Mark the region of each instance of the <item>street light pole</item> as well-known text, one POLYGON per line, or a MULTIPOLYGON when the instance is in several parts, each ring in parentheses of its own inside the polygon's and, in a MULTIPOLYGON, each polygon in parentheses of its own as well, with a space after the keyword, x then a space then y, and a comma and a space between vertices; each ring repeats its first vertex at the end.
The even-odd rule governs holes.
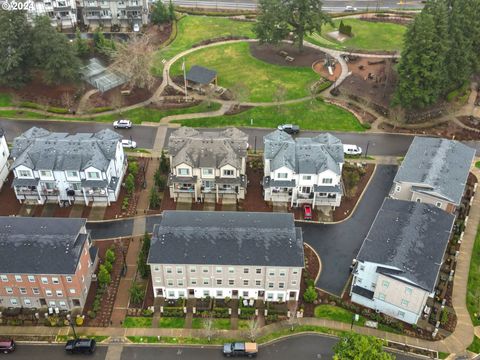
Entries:
POLYGON ((74 325, 72 321, 71 316, 69 313, 67 316, 67 320, 68 320, 73 332, 74 338, 77 339, 77 336, 74 325))
POLYGON ((370 143, 370 141, 367 141, 367 144, 365 153, 364 158, 367 158, 368 151, 370 143))

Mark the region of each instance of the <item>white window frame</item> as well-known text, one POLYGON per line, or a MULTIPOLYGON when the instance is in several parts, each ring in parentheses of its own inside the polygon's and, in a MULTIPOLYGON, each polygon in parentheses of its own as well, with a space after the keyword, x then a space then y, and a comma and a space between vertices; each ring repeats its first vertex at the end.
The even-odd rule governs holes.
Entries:
POLYGON ((188 168, 178 168, 177 172, 178 176, 189 176, 190 174, 190 169, 188 168))
POLYGON ((30 283, 34 283, 35 281, 35 277, 31 275, 28 275, 28 280, 30 283))
POLYGON ((15 281, 18 282, 23 282, 23 279, 21 275, 15 275, 15 281))

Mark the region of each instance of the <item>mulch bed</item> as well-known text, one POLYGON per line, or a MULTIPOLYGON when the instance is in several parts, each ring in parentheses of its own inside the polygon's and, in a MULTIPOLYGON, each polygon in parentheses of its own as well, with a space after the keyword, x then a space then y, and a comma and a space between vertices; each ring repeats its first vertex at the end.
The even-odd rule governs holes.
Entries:
POLYGON ((147 284, 145 297, 143 305, 143 308, 147 308, 154 305, 154 299, 155 301, 153 290, 152 277, 150 276, 148 280, 148 284, 147 284))
POLYGON ((319 50, 305 46, 300 53, 299 48, 291 44, 281 43, 283 44, 275 45, 254 43, 250 43, 250 52, 253 57, 271 64, 285 66, 296 67, 300 66, 307 67, 311 67, 314 62, 325 58, 325 53, 319 50), (280 51, 285 51, 289 56, 294 58, 294 61, 286 61, 284 56, 279 54, 280 51))
POLYGON ((318 258, 312 249, 304 244, 304 251, 305 261, 306 267, 302 271, 302 278, 300 286, 299 304, 304 310, 304 316, 309 317, 314 316, 314 309, 316 305, 312 303, 306 303, 303 299, 303 295, 306 289, 306 280, 309 279, 315 280, 320 270, 320 264, 318 258))
POLYGON ((69 217, 70 213, 72 209, 72 206, 64 207, 63 208, 57 205, 55 209, 53 217, 69 217))
POLYGON ((320 60, 313 65, 313 70, 324 78, 325 78, 331 81, 335 81, 340 77, 342 70, 341 66, 338 62, 335 64, 335 68, 333 69, 333 73, 331 76, 327 69, 324 65, 324 61, 320 60))
MULTIPOLYGON (((340 206, 335 209, 333 213, 333 221, 340 221, 345 219, 353 210, 360 197, 368 183, 369 180, 373 173, 375 166, 372 164, 367 164, 365 169, 366 171, 364 176, 362 177, 357 185, 357 187, 355 195, 351 197, 345 195, 342 199, 340 206)), ((361 159, 358 160, 361 161, 361 159)))
POLYGON ((469 130, 462 128, 454 123, 449 121, 434 127, 412 129, 410 128, 395 127, 387 123, 383 123, 379 124, 379 129, 387 132, 398 133, 418 134, 425 135, 433 135, 446 138, 451 138, 455 137, 456 140, 479 140, 480 136, 479 132, 469 130))
POLYGON ((116 102, 117 102, 116 107, 121 107, 128 106, 142 102, 148 100, 154 93, 161 83, 162 79, 156 79, 155 83, 154 83, 150 89, 134 87, 129 95, 121 95, 121 87, 117 87, 110 90, 104 93, 98 92, 89 97, 88 105, 93 108, 98 107, 103 107, 110 106, 116 102))
POLYGON ((160 211, 162 212, 165 210, 176 210, 176 204, 173 198, 170 197, 169 187, 166 187, 165 191, 164 192, 160 207, 160 211))
MULTIPOLYGON (((83 312, 85 316, 85 326, 101 326, 105 327, 110 325, 110 320, 120 279, 120 275, 123 262, 123 257, 121 251, 121 247, 112 240, 106 241, 94 241, 94 246, 98 248, 99 265, 103 263, 106 251, 113 245, 115 245, 115 251, 116 259, 112 269, 111 277, 112 281, 103 295, 101 302, 102 306, 95 319, 90 319, 87 314, 92 308, 95 298, 98 286, 98 282, 92 282, 89 290, 83 312)), ((127 252, 130 241, 129 239, 123 239, 124 252, 127 252)), ((98 273, 98 267, 95 273, 98 273)))
POLYGON ((241 113, 246 111, 252 108, 251 106, 231 106, 225 113, 225 115, 233 115, 241 113))
POLYGON ((87 218, 87 220, 89 216, 92 209, 92 205, 88 205, 90 206, 85 206, 83 209, 82 213, 81 218, 87 218))
POLYGON ((12 182, 14 177, 11 171, 6 181, 3 185, 0 191, 0 216, 7 216, 14 215, 18 214, 22 206, 15 196, 15 193, 12 187, 12 182))
POLYGON ((274 208, 262 199, 264 198, 262 185, 263 177, 263 168, 257 168, 255 169, 250 166, 251 162, 250 160, 247 164, 246 171, 248 182, 247 188, 247 192, 244 200, 239 205, 240 209, 245 211, 262 212, 272 212, 274 208))
MULTIPOLYGON (((127 210, 123 210, 122 207, 124 199, 127 194, 125 187, 121 186, 121 187, 117 201, 112 202, 110 206, 107 206, 104 217, 104 220, 119 218, 124 217, 132 216, 136 214, 136 208, 137 202, 141 192, 145 190, 142 188, 143 178, 143 173, 142 168, 145 167, 145 174, 147 171, 149 160, 148 158, 135 158, 139 166, 139 171, 135 180, 135 190, 133 196, 130 196, 129 206, 127 210)), ((127 170, 123 181, 125 181, 126 176, 129 174, 127 170)))
POLYGON ((480 133, 480 118, 479 118, 472 116, 458 116, 457 119, 465 125, 469 127, 478 129, 480 133))
POLYGON ((150 42, 153 46, 157 46, 160 45, 169 39, 170 36, 172 31, 172 23, 167 23, 169 24, 155 25, 151 25, 145 30, 145 34, 150 37, 150 42))
POLYGON ((50 106, 61 107, 67 107, 62 98, 67 92, 76 105, 84 91, 84 87, 71 84, 48 85, 44 83, 40 75, 34 74, 32 80, 19 89, 16 89, 4 86, 0 86, 0 93, 10 93, 15 101, 27 101, 50 106))

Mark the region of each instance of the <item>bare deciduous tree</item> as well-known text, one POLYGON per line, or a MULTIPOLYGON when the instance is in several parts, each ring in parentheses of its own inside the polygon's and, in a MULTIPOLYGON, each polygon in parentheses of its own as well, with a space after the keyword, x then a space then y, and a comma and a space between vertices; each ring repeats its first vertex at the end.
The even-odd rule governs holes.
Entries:
POLYGON ((155 77, 151 74, 151 69, 153 61, 154 48, 151 44, 150 37, 146 34, 141 36, 132 36, 127 42, 119 44, 115 53, 112 55, 113 59, 112 69, 113 69, 125 75, 128 79, 129 86, 151 89, 155 82, 155 77))
POLYGON ((249 98, 250 92, 249 88, 242 82, 236 82, 230 89, 231 92, 234 97, 236 103, 234 107, 238 108, 242 102, 246 102, 249 98))
POLYGON ((213 317, 211 313, 207 313, 203 319, 202 324, 205 331, 205 335, 207 336, 209 343, 211 340, 211 339, 213 332, 213 317))
POLYGON ((258 319, 254 318, 253 318, 248 322, 249 339, 254 342, 256 338, 259 325, 258 323, 258 319))

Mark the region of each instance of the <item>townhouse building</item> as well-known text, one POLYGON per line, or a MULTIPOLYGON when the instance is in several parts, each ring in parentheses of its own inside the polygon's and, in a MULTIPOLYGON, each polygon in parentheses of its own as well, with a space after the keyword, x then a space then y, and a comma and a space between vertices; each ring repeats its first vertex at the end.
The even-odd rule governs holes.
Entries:
POLYGON ((454 213, 459 205, 464 194, 470 168, 475 156, 475 150, 457 141, 439 138, 416 137, 413 141, 394 179, 393 187, 390 192, 390 198, 428 203, 436 206, 450 213, 454 213))
POLYGON ((357 255, 350 292, 351 300, 356 303, 383 313, 387 315, 411 324, 416 324, 421 317, 429 297, 433 297, 454 223, 455 216, 442 210, 435 205, 387 198, 383 203, 357 255))
POLYGON ((262 299, 268 301, 281 301, 298 300, 304 259, 303 241, 301 229, 295 227, 293 215, 284 213, 216 212, 200 211, 165 211, 159 224, 155 224, 148 260, 150 267, 155 298, 201 298, 205 297, 226 298, 262 299))
POLYGON ((149 4, 148 0, 80 0, 80 11, 79 16, 82 22, 92 30, 99 27, 106 31, 111 30, 112 26, 117 26, 124 30, 131 30, 134 24, 141 26, 148 24, 149 14, 149 4))
POLYGON ((11 155, 13 162, 12 167, 14 175, 13 186, 17 199, 23 203, 43 204, 47 202, 70 203, 78 202, 87 204, 104 204, 108 205, 117 200, 122 182, 127 166, 127 161, 122 147, 120 135, 108 129, 102 130, 96 133, 79 133, 72 135, 65 133, 54 133, 41 128, 33 127, 18 137, 14 139, 11 155))
POLYGON ((9 163, 8 159, 10 154, 4 131, 0 127, 0 190, 4 184, 7 180, 9 172, 9 163))
POLYGON ((248 144, 248 135, 235 128, 229 128, 220 132, 200 132, 190 127, 181 127, 170 135, 168 146, 171 170, 169 181, 170 196, 176 201, 189 201, 193 200, 228 203, 234 203, 245 198, 247 185, 246 168, 246 163, 248 144))
POLYGON ((77 2, 74 0, 37 0, 32 2, 32 7, 28 11, 29 18, 31 19, 37 16, 47 16, 50 18, 52 25, 62 29, 74 28, 77 24, 77 2))
POLYGON ((86 219, 13 217, 0 217, 0 307, 16 307, 37 308, 48 307, 66 310, 84 307, 94 271, 98 262, 97 249, 92 246, 90 236, 86 228, 86 219))
POLYGON ((277 129, 264 137, 264 175, 263 184, 265 201, 280 204, 286 204, 291 207, 309 204, 313 207, 324 207, 331 209, 339 206, 343 195, 342 172, 344 158, 343 145, 339 139, 327 133, 311 138, 299 138, 293 139, 291 135, 277 129))

